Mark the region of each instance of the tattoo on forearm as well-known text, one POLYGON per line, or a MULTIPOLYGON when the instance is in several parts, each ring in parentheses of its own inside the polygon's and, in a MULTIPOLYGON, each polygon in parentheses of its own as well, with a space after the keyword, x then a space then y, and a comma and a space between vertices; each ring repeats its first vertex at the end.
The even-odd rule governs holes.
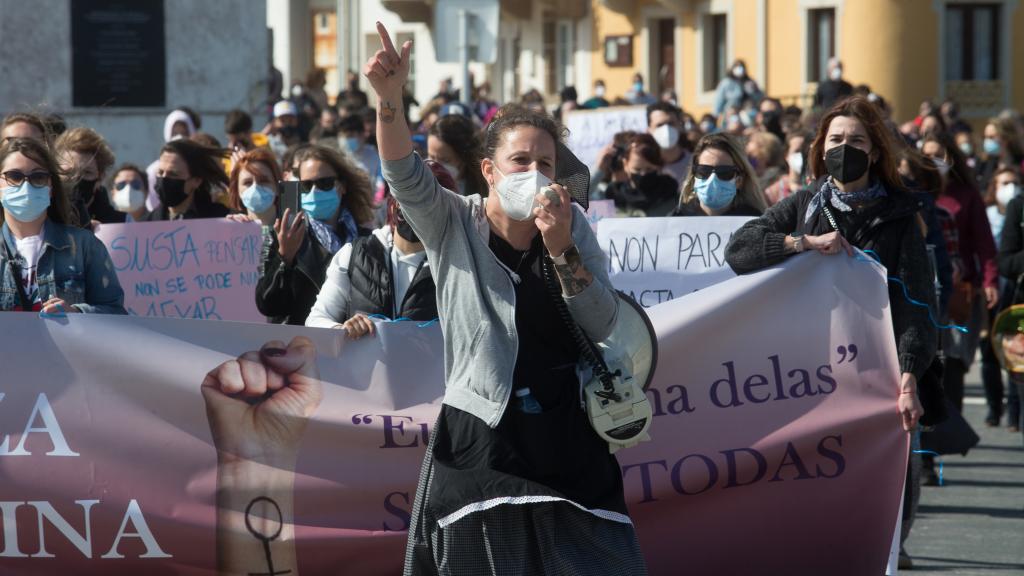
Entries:
POLYGON ((566 264, 555 264, 554 267, 563 289, 564 294, 568 296, 574 296, 579 294, 585 290, 593 281, 593 275, 585 268, 578 252, 574 251, 567 255, 567 260, 566 264))
POLYGON ((273 499, 261 495, 250 502, 245 511, 245 522, 247 530, 256 538, 262 542, 268 572, 249 572, 248 576, 277 576, 291 574, 292 570, 275 570, 271 552, 270 543, 279 537, 283 529, 284 519, 279 506, 273 499), (258 529, 254 527, 251 519, 253 507, 262 503, 268 512, 272 508, 278 518, 264 520, 266 526, 262 526, 258 529))
POLYGON ((388 124, 392 123, 395 119, 397 108, 389 101, 385 101, 381 104, 381 108, 379 112, 379 116, 382 122, 388 124))

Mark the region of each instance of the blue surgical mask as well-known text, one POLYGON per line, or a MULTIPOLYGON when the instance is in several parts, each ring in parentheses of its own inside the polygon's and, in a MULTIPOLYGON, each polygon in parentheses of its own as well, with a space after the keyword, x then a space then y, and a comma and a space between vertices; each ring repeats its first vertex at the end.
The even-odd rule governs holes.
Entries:
POLYGON ((349 152, 354 153, 358 151, 361 146, 361 140, 357 137, 344 137, 345 147, 349 152))
POLYGON ((694 190, 701 204, 712 210, 720 210, 726 208, 734 199, 737 193, 735 177, 729 181, 723 181, 718 178, 717 174, 712 174, 709 178, 705 179, 695 178, 694 183, 694 190))
POLYGON ((315 187, 309 192, 301 194, 301 207, 308 215, 317 220, 325 221, 331 218, 340 206, 340 199, 335 188, 327 190, 320 190, 315 187))
POLYGON ((990 138, 985 138, 983 142, 983 149, 986 154, 991 156, 998 155, 1001 151, 1001 146, 998 140, 990 138))
POLYGON ((275 198, 275 194, 270 188, 254 183, 241 193, 241 199, 245 207, 252 212, 257 214, 261 214, 273 206, 275 198))
POLYGON ((38 187, 32 186, 26 179, 20 187, 10 186, 3 189, 2 205, 11 215, 15 219, 20 222, 32 222, 41 216, 49 208, 51 201, 51 190, 49 186, 38 187))
POLYGON ((635 82, 633 85, 633 91, 636 93, 642 93, 643 91, 643 86, 642 82, 635 82))

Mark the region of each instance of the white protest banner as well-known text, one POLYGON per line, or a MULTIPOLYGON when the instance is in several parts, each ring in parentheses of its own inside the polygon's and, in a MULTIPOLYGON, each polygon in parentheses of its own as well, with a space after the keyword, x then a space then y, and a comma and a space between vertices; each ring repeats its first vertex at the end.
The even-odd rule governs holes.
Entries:
POLYGON ((255 287, 259 277, 263 242, 259 224, 234 222, 223 219, 196 219, 178 221, 119 224, 101 224, 96 235, 107 247, 125 295, 125 306, 131 314, 140 316, 264 322, 265 318, 257 310, 255 304, 255 287))
POLYGON ((725 248, 733 233, 751 217, 650 217, 602 219, 598 224, 597 237, 600 245, 609 258, 609 274, 614 287, 631 295, 643 307, 651 307, 723 281, 736 276, 725 261, 725 248))
POLYGON ((565 122, 569 134, 566 145, 580 160, 594 171, 599 151, 613 141, 613 137, 616 133, 626 131, 647 132, 646 106, 627 106, 625 107, 609 107, 592 110, 576 110, 568 112, 565 122))
MULTIPOLYGON (((290 326, 94 315, 43 318, 31 313, 0 314, 0 349, 5 350, 0 393, 0 575, 217 575, 217 558, 233 544, 216 538, 218 486, 224 487, 217 452, 231 433, 249 440, 252 454, 288 452, 295 466, 275 469, 293 497, 297 564, 267 563, 256 532, 235 534, 255 546, 250 573, 394 575, 400 573, 417 475, 444 388, 443 344, 439 327, 407 322, 377 324, 377 335, 352 342, 341 331, 290 326), (316 374, 302 389, 288 387, 285 403, 303 403, 307 410, 271 421, 281 440, 256 442, 277 393, 230 402, 214 401, 202 385, 209 370, 271 341, 290 342, 295 336, 309 337, 316 374), (214 422, 234 424, 216 434, 214 422)), ((626 500, 651 574, 803 574, 854 576, 883 573, 897 517, 909 443, 896 409, 899 376, 884 272, 872 264, 846 257, 804 254, 766 271, 736 278, 661 306, 651 318, 659 340, 659 364, 648 394, 655 412, 650 441, 619 452, 626 500)))

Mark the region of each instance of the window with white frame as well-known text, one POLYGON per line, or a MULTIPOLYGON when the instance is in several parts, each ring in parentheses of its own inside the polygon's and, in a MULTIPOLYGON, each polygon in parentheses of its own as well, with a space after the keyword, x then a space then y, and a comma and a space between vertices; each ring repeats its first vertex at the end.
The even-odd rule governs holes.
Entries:
POLYGON ((959 4, 952 3, 945 6, 945 80, 950 81, 988 81, 1000 79, 1000 4, 963 3, 959 4))

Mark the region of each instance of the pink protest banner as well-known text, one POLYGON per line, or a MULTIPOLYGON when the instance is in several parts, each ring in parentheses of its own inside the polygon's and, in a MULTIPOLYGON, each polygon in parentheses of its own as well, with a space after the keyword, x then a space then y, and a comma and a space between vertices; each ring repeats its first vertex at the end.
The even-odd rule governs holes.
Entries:
MULTIPOLYGON (((6 352, 0 395, 0 574, 215 574, 218 548, 215 529, 218 464, 211 424, 216 414, 199 390, 207 371, 271 340, 287 342, 299 334, 312 339, 322 394, 301 437, 293 476, 298 570, 306 574, 400 574, 409 514, 424 447, 442 395, 443 345, 437 325, 421 328, 411 322, 381 324, 377 337, 350 342, 338 330, 132 317, 73 316, 46 320, 32 314, 10 313, 1 317, 0 348, 6 352)), ((896 409, 897 367, 883 273, 865 262, 808 253, 777 268, 734 279, 651 309, 661 347, 658 371, 649 394, 656 410, 651 442, 619 452, 627 499, 652 574, 882 574, 896 521, 908 446, 896 409)))
POLYGON ((96 234, 107 247, 125 294, 125 305, 129 312, 137 316, 265 322, 255 305, 255 287, 259 277, 263 244, 260 226, 255 223, 239 223, 221 219, 197 219, 168 222, 147 222, 124 224, 102 224, 96 234))

